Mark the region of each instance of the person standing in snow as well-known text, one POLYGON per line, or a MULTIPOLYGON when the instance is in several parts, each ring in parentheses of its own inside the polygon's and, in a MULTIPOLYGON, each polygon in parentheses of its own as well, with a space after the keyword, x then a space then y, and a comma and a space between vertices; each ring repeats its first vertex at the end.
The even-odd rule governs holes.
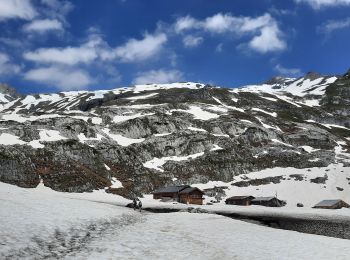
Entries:
POLYGON ((133 209, 136 210, 137 208, 137 202, 135 198, 133 200, 133 209))
POLYGON ((138 206, 138 207, 141 213, 142 206, 142 203, 139 199, 138 206))

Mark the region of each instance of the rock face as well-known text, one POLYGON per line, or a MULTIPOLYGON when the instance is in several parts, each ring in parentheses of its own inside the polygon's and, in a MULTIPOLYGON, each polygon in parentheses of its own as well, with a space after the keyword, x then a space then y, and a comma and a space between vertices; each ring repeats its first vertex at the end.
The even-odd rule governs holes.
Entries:
POLYGON ((20 97, 21 95, 17 93, 15 89, 6 84, 2 83, 0 83, 0 104, 2 103, 6 103, 20 97))
POLYGON ((322 106, 328 110, 336 115, 336 120, 342 122, 344 126, 350 127, 350 116, 349 118, 350 112, 350 70, 335 82, 327 87, 325 94, 321 101, 322 106))
MULTIPOLYGON (((40 181, 56 191, 81 192, 109 187, 108 191, 128 197, 150 192, 163 185, 202 183, 213 181, 232 182, 235 176, 266 168, 281 167, 310 168, 327 166, 331 163, 350 163, 349 151, 350 147, 348 73, 342 77, 321 77, 314 74, 298 79, 279 79, 260 85, 235 89, 223 88, 195 83, 154 84, 92 92, 85 91, 19 96, 15 92, 7 91, 6 100, 0 106, 0 181, 27 187, 36 187, 40 181)), ((279 178, 267 178, 259 182, 278 183, 279 178)))

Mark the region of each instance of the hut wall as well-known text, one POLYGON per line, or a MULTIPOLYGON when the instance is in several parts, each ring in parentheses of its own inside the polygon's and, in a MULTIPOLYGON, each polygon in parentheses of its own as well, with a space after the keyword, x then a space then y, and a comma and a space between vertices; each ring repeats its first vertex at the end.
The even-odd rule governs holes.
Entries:
POLYGON ((188 201, 190 205, 191 204, 202 205, 203 203, 203 199, 201 198, 193 198, 189 197, 188 201))
POLYGON ((193 193, 189 194, 180 194, 179 202, 187 204, 187 203, 192 204, 202 205, 203 204, 203 200, 202 193, 198 191, 194 191, 193 193))
POLYGON ((153 196, 154 199, 160 199, 165 197, 168 198, 173 198, 173 199, 178 201, 178 193, 154 193, 153 196))
POLYGON ((283 206, 281 201, 277 200, 279 199, 273 198, 275 199, 272 199, 268 201, 252 201, 252 204, 255 205, 259 205, 269 207, 279 207, 283 206))
POLYGON ((342 201, 339 201, 339 202, 333 205, 325 206, 317 206, 313 208, 328 209, 341 209, 343 207, 349 208, 349 205, 346 203, 342 201))
POLYGON ((247 206, 251 205, 251 199, 243 199, 239 200, 228 200, 227 199, 226 204, 235 205, 247 206))

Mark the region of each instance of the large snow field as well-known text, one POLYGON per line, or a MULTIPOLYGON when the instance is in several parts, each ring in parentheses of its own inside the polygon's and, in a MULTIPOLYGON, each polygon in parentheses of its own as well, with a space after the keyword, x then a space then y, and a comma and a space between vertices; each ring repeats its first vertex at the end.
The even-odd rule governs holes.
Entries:
POLYGON ((213 214, 193 214, 185 212, 158 214, 144 212, 140 213, 120 206, 130 202, 120 197, 99 191, 91 193, 76 194, 55 192, 41 185, 34 189, 25 189, 0 182, 0 259, 156 259, 183 259, 187 258, 196 259, 348 259, 350 244, 348 240, 326 237, 276 229, 231 219, 213 214))
POLYGON ((36 244, 34 237, 44 241, 50 240, 56 230, 62 233, 69 233, 71 228, 79 228, 82 224, 87 225, 91 222, 102 220, 106 222, 111 221, 125 214, 130 214, 129 210, 123 207, 117 207, 110 204, 103 204, 90 201, 88 200, 103 201, 111 204, 114 200, 122 203, 123 199, 120 197, 98 192, 90 194, 73 194, 56 192, 42 185, 35 189, 26 189, 11 185, 5 184, 0 182, 0 235, 1 239, 0 244, 0 260, 2 255, 18 250, 27 246, 32 247, 36 244), (102 195, 105 199, 100 199, 102 195))
POLYGON ((101 259, 106 258, 111 259, 115 258, 128 259, 245 259, 327 259, 348 259, 349 241, 344 240, 275 229, 270 228, 211 214, 171 213, 164 214, 146 214, 142 221, 123 230, 119 233, 117 238, 113 235, 106 235, 103 239, 93 241, 86 252, 81 252, 73 256, 79 259, 101 259))

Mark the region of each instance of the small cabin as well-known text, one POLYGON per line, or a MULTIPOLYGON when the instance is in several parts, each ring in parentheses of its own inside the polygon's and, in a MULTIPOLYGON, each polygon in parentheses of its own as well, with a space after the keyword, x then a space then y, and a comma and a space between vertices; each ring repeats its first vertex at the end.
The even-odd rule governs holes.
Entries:
POLYGON ((233 196, 231 197, 226 199, 225 202, 227 204, 232 205, 236 205, 247 206, 251 205, 251 201, 256 197, 250 196, 233 196))
POLYGON ((285 206, 286 202, 278 199, 279 198, 273 197, 257 197, 251 200, 251 202, 252 205, 259 205, 269 207, 281 207, 285 206))
POLYGON ((161 188, 153 192, 153 199, 161 199, 165 198, 170 199, 168 198, 175 200, 175 201, 179 201, 179 192, 183 190, 190 187, 189 185, 180 185, 176 186, 169 186, 161 188))
POLYGON ((349 209, 350 205, 343 201, 344 200, 337 199, 335 200, 324 200, 315 205, 313 208, 330 209, 340 209, 344 207, 349 209))
POLYGON ((193 204, 202 205, 203 203, 204 198, 203 197, 204 193, 199 189, 194 187, 189 187, 179 192, 179 202, 182 203, 189 204, 193 204))
POLYGON ((160 199, 169 201, 170 200, 176 201, 181 203, 190 204, 195 204, 202 205, 204 200, 203 196, 204 194, 200 189, 192 187, 188 185, 179 185, 177 186, 170 186, 161 188, 153 192, 153 199, 160 199))

